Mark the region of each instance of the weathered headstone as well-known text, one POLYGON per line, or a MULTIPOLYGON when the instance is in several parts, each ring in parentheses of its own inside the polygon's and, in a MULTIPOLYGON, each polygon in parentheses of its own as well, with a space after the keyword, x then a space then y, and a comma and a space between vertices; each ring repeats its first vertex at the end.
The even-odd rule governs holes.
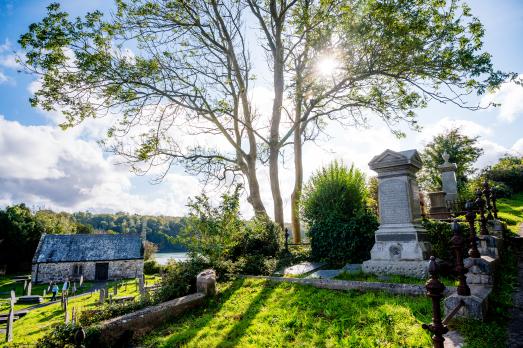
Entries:
POLYGON ((442 155, 444 162, 443 164, 438 166, 439 170, 441 174, 442 188, 446 195, 445 199, 448 201, 453 201, 458 198, 457 183, 456 175, 457 165, 454 163, 448 163, 450 157, 448 153, 444 152, 442 155))
POLYGON ((384 274, 395 274, 418 277, 426 277, 427 273, 428 261, 430 254, 430 244, 427 240, 426 231, 421 225, 421 211, 419 199, 419 190, 415 175, 422 165, 418 152, 414 150, 396 152, 388 150, 373 158, 369 164, 370 168, 378 173, 378 187, 380 222, 379 228, 375 233, 375 243, 371 251, 371 259, 363 263, 362 268, 365 273, 384 274))
POLYGON ((6 342, 11 342, 13 339, 13 332, 14 312, 14 305, 16 301, 16 296, 14 291, 11 291, 10 304, 10 308, 8 316, 6 331, 6 342))
POLYGON ((103 304, 105 301, 105 291, 104 289, 100 289, 99 292, 99 299, 98 303, 101 304, 103 304))
POLYGON ((68 302, 67 297, 64 302, 64 318, 65 324, 68 324, 69 322, 69 315, 68 306, 68 302))
POLYGON ((24 281, 23 290, 22 294, 26 292, 28 284, 28 282, 26 278, 24 281))
POLYGON ((45 297, 47 293, 46 289, 44 289, 43 292, 43 296, 41 297, 45 297))
POLYGON ((73 296, 76 295, 77 290, 76 283, 76 282, 73 283, 72 292, 73 296))
POLYGON ((117 295, 118 293, 118 284, 115 284, 114 288, 113 286, 113 295, 117 295))
POLYGON ((81 288, 83 284, 84 278, 82 274, 80 277, 79 283, 79 287, 81 288))
POLYGON ((140 277, 139 280, 139 293, 142 294, 143 294, 145 290, 144 281, 142 277, 140 277))
POLYGON ((32 281, 29 281, 27 286, 27 290, 26 294, 27 296, 31 296, 32 288, 32 281))

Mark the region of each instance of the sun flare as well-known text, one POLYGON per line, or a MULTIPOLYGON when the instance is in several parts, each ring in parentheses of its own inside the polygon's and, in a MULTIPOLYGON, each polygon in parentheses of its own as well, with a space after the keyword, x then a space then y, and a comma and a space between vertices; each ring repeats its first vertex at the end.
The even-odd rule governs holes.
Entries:
POLYGON ((336 71, 340 66, 340 63, 338 59, 337 59, 333 56, 325 56, 318 60, 317 64, 316 65, 316 69, 319 75, 323 77, 328 77, 333 76, 336 71))

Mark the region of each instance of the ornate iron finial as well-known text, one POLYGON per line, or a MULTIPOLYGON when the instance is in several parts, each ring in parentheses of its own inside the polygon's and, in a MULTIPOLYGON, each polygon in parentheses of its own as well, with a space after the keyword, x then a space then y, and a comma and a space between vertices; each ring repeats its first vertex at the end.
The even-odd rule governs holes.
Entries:
POLYGON ((469 224, 469 242, 470 248, 468 253, 471 258, 479 258, 480 254, 477 248, 476 234, 475 227, 474 222, 475 224, 476 213, 474 210, 474 203, 471 201, 467 201, 465 207, 467 211, 466 215, 466 219, 469 224))
POLYGON ((497 216, 498 211, 496 201, 497 203, 497 190, 494 186, 491 190, 492 211, 495 220, 496 219, 497 220, 498 218, 498 214, 497 216))
POLYGON ((476 207, 478 207, 480 215, 480 235, 489 235, 486 224, 485 209, 485 201, 482 197, 483 193, 479 188, 476 192, 476 197, 475 203, 476 207))
POLYGON ((467 283, 465 274, 469 271, 464 267, 463 258, 463 251, 465 244, 465 240, 460 231, 460 229, 457 218, 453 220, 452 226, 453 236, 451 239, 452 248, 455 256, 455 271, 458 277, 459 283, 457 290, 458 295, 465 296, 470 296, 470 289, 467 283))
POLYGON ((483 184, 483 188, 482 192, 485 198, 486 202, 487 216, 487 220, 491 220, 493 219, 492 212, 491 197, 492 191, 489 184, 487 180, 485 180, 483 184))
POLYGON ((447 326, 442 324, 441 311, 441 302, 445 288, 445 286, 438 280, 438 268, 434 256, 431 255, 428 270, 431 277, 426 283, 427 295, 432 301, 433 319, 431 324, 423 324, 422 327, 427 330, 433 333, 432 339, 434 348, 444 348, 444 340, 443 335, 448 332, 447 326))

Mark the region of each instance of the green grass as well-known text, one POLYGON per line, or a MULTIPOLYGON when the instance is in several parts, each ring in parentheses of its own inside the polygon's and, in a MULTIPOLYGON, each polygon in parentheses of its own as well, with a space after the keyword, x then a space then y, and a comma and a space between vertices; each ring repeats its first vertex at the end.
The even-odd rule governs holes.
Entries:
POLYGON ((143 343, 149 347, 336 347, 429 347, 431 343, 429 335, 421 328, 421 323, 431 321, 431 304, 425 297, 395 296, 378 292, 359 293, 355 291, 341 292, 287 283, 276 283, 259 279, 240 279, 222 286, 216 299, 210 301, 208 306, 191 312, 149 335, 143 343))
MULTIPOLYGON (((65 315, 61 308, 60 302, 58 300, 57 303, 40 308, 32 310, 25 316, 14 322, 13 330, 14 338, 13 344, 24 344, 33 345, 41 338, 48 334, 54 325, 65 321, 65 315)), ((99 298, 97 293, 90 293, 69 300, 69 312, 75 306, 78 313, 86 309, 95 309, 99 298)), ((118 297, 123 296, 138 295, 134 279, 131 279, 122 281, 118 291, 118 297)), ((146 276, 146 281, 150 284, 157 282, 160 278, 156 276, 146 276)), ((113 289, 115 282, 108 283, 109 289, 109 294, 113 294, 113 289)), ((0 341, 0 346, 2 346, 3 341, 0 341)))
MULTIPOLYGON (((380 277, 373 274, 369 274, 361 272, 344 272, 335 277, 335 279, 355 281, 376 282, 395 283, 408 284, 423 285, 427 282, 427 278, 422 279, 418 278, 398 275, 389 275, 385 277, 380 277)), ((440 279, 444 285, 449 286, 457 286, 458 284, 457 280, 445 277, 441 277, 440 279)))
POLYGON ((510 231, 518 234, 520 224, 523 223, 523 192, 512 195, 510 198, 502 198, 497 201, 497 207, 499 211, 498 216, 506 222, 510 231))

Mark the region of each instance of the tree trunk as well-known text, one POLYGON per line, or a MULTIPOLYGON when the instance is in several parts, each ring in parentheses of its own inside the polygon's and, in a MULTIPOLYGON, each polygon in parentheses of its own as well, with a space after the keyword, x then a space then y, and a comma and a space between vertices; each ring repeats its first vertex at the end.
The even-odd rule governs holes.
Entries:
POLYGON ((256 160, 249 159, 245 162, 247 162, 247 173, 245 173, 247 177, 249 188, 249 196, 247 200, 252 206, 256 215, 263 215, 267 216, 267 213, 261 198, 261 195, 258 181, 256 173, 256 160))
MULTIPOLYGON (((294 243, 301 243, 301 230, 300 221, 299 202, 301 197, 303 182, 303 169, 302 150, 301 133, 299 130, 300 128, 299 125, 294 133, 294 153, 295 175, 295 182, 294 189, 291 195, 291 213, 292 225, 293 239, 294 243)), ((299 119, 301 113, 297 113, 298 119, 299 119)))
POLYGON ((283 202, 279 182, 279 130, 281 118, 284 84, 283 48, 281 41, 277 41, 274 57, 274 86, 275 96, 273 106, 270 133, 269 166, 269 170, 271 189, 274 205, 274 219, 276 223, 280 225, 283 230, 284 224, 283 202))

